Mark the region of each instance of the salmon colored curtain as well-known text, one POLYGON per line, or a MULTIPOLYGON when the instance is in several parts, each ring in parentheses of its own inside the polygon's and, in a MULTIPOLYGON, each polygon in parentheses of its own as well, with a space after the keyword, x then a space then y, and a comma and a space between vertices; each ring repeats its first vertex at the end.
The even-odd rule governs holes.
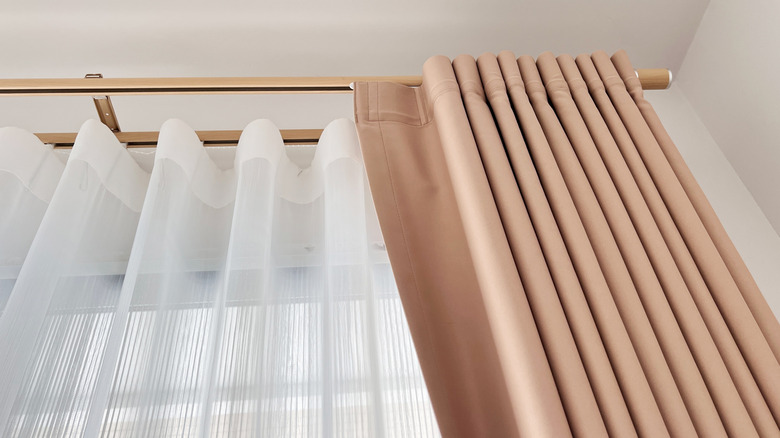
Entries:
POLYGON ((422 87, 412 88, 390 83, 357 83, 355 95, 356 120, 374 201, 441 432, 448 437, 675 436, 780 436, 780 326, 709 204, 650 105, 643 98, 641 86, 624 51, 610 57, 602 52, 577 56, 542 54, 536 59, 507 52, 455 58, 435 57, 425 62, 422 87))

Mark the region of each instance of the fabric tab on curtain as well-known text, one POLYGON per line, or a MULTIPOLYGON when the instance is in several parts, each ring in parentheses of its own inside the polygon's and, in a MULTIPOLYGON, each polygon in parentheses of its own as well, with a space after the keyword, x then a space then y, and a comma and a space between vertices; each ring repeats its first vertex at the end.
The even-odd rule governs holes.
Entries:
POLYGON ((424 65, 422 87, 412 88, 390 83, 357 83, 355 95, 355 116, 369 180, 393 269, 439 424, 445 436, 780 436, 780 366, 776 358, 780 326, 702 193, 642 92, 626 54, 621 51, 611 58, 602 52, 577 56, 542 54, 537 59, 511 54, 430 58, 424 65))

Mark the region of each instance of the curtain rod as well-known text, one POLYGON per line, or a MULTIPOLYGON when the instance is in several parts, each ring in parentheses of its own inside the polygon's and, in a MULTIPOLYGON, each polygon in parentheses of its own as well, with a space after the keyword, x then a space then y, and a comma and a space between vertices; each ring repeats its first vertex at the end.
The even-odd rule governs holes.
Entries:
MULTIPOLYGON (((232 94, 305 93, 352 93, 352 83, 363 81, 388 81, 410 86, 419 86, 422 82, 422 76, 341 76, 339 77, 276 77, 148 78, 81 78, 59 79, 0 79, 0 95, 29 96, 81 96, 104 95, 114 96, 123 95, 183 94, 232 94)), ((644 89, 665 89, 670 85, 671 73, 668 69, 658 68, 656 69, 637 69, 637 75, 644 89)))
MULTIPOLYGON (((204 146, 236 146, 240 137, 242 130, 215 130, 213 131, 195 131, 204 146)), ((126 143, 128 148, 141 147, 155 147, 160 133, 156 131, 143 131, 141 132, 113 132, 120 143, 126 143)), ((316 145, 322 133, 323 129, 282 129, 280 132, 285 144, 308 145, 316 145)), ((50 144, 57 148, 69 148, 73 146, 77 133, 37 133, 35 134, 43 143, 50 144)))

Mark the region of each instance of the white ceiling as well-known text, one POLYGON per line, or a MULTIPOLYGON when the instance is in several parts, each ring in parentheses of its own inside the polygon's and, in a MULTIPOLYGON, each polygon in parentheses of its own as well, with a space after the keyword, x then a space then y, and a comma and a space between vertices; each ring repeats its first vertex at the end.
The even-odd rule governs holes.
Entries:
MULTIPOLYGON (((709 0, 630 2, 622 0, 574 1, 428 1, 363 2, 302 0, 282 2, 217 1, 71 1, 4 1, 0 6, 0 78, 77 77, 98 72, 110 77, 213 76, 302 76, 419 74, 424 60, 433 55, 477 54, 508 49, 518 54, 536 55, 544 51, 576 54, 600 49, 612 52, 623 47, 637 67, 669 67, 675 72, 682 61, 709 0)), ((283 128, 322 128, 329 119, 352 116, 351 96, 195 96, 114 98, 122 130, 156 130, 168 117, 180 117, 197 129, 239 129, 254 118, 270 118, 283 128)), ((88 97, 1 97, 0 102, 0 126, 14 125, 36 132, 75 131, 85 119, 96 115, 88 97)))

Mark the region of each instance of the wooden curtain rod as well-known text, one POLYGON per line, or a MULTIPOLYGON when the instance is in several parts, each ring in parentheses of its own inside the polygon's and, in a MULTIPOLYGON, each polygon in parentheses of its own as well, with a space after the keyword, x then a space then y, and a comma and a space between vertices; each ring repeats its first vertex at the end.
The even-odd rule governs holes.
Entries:
MULTIPOLYGON (((354 76, 352 77, 264 77, 202 78, 91 78, 69 79, 0 79, 0 95, 29 96, 82 96, 105 95, 113 96, 122 95, 182 94, 239 94, 294 93, 352 93, 352 83, 362 81, 388 81, 410 86, 419 86, 422 82, 422 76, 354 76)), ((659 69, 638 69, 637 74, 644 89, 664 89, 668 87, 672 76, 669 69, 659 69)))

